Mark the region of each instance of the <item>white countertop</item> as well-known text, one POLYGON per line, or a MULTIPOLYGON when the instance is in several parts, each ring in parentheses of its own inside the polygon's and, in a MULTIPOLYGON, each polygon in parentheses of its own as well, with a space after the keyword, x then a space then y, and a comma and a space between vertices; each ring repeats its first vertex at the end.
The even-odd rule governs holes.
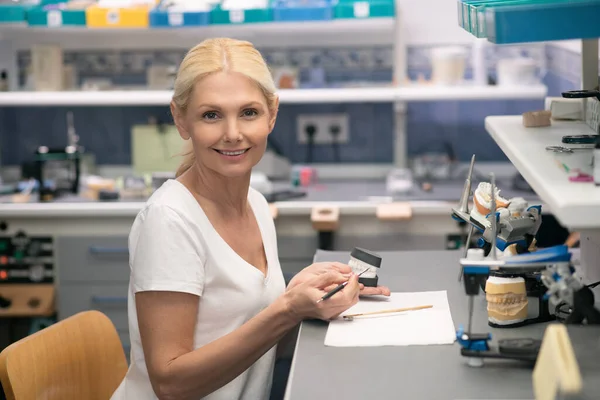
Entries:
POLYGON ((591 160, 591 151, 576 151, 572 154, 563 155, 545 150, 546 146, 555 145, 562 145, 561 138, 566 135, 595 134, 583 121, 573 122, 552 121, 551 127, 533 128, 525 128, 522 123, 522 116, 490 116, 485 119, 486 129, 544 203, 563 225, 573 229, 581 229, 600 228, 600 187, 596 187, 593 183, 578 183, 569 181, 569 174, 559 166, 558 161, 563 162, 571 167, 588 164, 591 160))

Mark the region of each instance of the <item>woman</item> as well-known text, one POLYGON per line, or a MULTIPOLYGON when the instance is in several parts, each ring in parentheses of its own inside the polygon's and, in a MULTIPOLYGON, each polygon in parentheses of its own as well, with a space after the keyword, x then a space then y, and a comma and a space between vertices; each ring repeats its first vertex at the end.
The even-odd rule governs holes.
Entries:
POLYGON ((312 318, 327 320, 335 317, 357 302, 359 294, 390 294, 387 288, 363 289, 348 266, 335 263, 320 263, 309 266, 295 276, 286 289, 278 259, 275 227, 265 198, 249 186, 251 170, 260 160, 265 150, 267 138, 275 124, 278 102, 272 77, 261 55, 250 43, 228 39, 211 39, 191 49, 182 62, 176 79, 171 109, 180 136, 191 143, 191 149, 178 172, 176 180, 169 180, 153 194, 133 224, 129 242, 131 274, 129 292, 129 324, 131 340, 131 364, 128 372, 112 399, 267 399, 269 394, 277 343, 303 319, 312 318), (328 300, 317 304, 317 300, 329 289, 347 280, 346 288, 328 300))

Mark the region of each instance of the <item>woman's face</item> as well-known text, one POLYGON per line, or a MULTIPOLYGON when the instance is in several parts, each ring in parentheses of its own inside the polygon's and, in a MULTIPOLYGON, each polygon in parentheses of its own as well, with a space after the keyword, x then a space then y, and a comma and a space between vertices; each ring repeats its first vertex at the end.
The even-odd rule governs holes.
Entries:
POLYGON ((269 111, 265 97, 257 85, 251 80, 242 74, 234 72, 220 72, 206 76, 195 84, 186 112, 182 114, 174 110, 175 122, 182 138, 192 140, 197 163, 225 177, 246 176, 262 157, 266 148, 267 138, 274 126, 276 114, 269 111))

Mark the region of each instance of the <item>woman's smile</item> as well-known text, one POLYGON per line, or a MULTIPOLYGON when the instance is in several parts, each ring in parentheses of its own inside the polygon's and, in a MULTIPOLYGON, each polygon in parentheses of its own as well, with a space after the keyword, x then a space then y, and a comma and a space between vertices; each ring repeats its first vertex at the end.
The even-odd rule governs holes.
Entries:
POLYGON ((234 161, 240 160, 244 158, 250 149, 251 148, 247 148, 243 149, 228 150, 216 149, 212 149, 214 150, 225 159, 227 160, 234 161))

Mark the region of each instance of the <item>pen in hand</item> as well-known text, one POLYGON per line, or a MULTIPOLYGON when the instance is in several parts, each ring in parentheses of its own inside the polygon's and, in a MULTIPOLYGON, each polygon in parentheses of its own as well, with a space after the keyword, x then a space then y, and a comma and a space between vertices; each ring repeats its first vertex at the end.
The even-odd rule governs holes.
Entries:
MULTIPOLYGON (((331 297, 343 289, 349 282, 350 281, 345 281, 329 292, 325 294, 322 298, 317 301, 317 303, 319 303, 331 297)), ((361 275, 369 270, 369 268, 367 268, 359 274, 358 273, 359 278, 361 275)))

